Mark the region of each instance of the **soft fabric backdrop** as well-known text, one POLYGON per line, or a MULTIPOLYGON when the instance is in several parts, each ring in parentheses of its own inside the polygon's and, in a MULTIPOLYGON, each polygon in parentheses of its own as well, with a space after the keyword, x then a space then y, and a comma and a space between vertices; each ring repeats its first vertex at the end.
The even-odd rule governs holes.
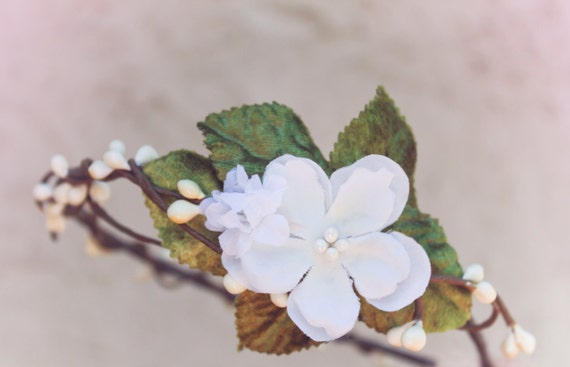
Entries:
MULTIPOLYGON (((84 255, 84 233, 73 224, 57 244, 50 243, 41 216, 32 205, 31 188, 48 166, 49 157, 58 151, 75 163, 85 156, 99 157, 113 138, 124 139, 132 155, 140 145, 151 143, 162 153, 185 146, 206 153, 195 125, 209 113, 239 105, 275 100, 291 106, 305 121, 323 152, 328 155, 338 132, 373 97, 377 84, 385 85, 414 129, 420 151, 416 180, 420 208, 439 218, 464 265, 480 261, 519 321, 539 338, 537 354, 507 363, 500 353, 500 343, 507 333, 501 322, 487 333, 490 351, 500 366, 554 366, 566 360, 569 321, 568 210, 570 206, 570 103, 570 7, 566 1, 398 1, 240 1, 123 1, 93 0, 31 1, 6 0, 0 3, 0 159, 5 171, 0 186, 0 221, 3 229, 0 268, 0 366, 220 366, 311 366, 315 364, 370 366, 374 360, 347 347, 335 345, 279 358, 236 351, 232 311, 211 294, 185 287, 172 292, 136 278, 144 268, 124 256, 92 259, 84 255)), ((457 332, 431 336, 424 354, 436 356, 443 366, 476 366, 475 354, 467 336, 457 332)), ((118 184, 109 208, 128 223, 153 233, 139 193, 127 184, 118 184)), ((387 365, 399 365, 394 360, 378 357, 387 365)), ((481 319, 489 309, 476 307, 481 319)))

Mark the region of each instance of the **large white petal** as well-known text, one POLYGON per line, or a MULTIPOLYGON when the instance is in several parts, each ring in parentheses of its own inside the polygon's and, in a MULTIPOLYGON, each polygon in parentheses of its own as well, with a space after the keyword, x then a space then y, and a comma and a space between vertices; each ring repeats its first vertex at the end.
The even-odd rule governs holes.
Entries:
POLYGON ((265 171, 264 180, 274 175, 281 176, 286 180, 287 184, 278 213, 282 214, 287 218, 292 234, 307 239, 315 239, 320 235, 321 223, 331 199, 331 189, 330 182, 324 171, 314 162, 305 158, 298 158, 291 155, 284 155, 270 162, 265 171))
POLYGON ((429 283, 431 275, 431 265, 428 257, 424 249, 412 238, 398 232, 393 232, 389 234, 400 242, 407 252, 410 259, 410 274, 403 282, 399 284, 395 292, 385 297, 378 299, 367 299, 368 302, 381 310, 390 312, 398 310, 406 306, 411 303, 416 299, 423 295, 429 283))
POLYGON ((341 261, 354 281, 355 287, 362 296, 366 298, 381 298, 393 293, 401 282, 408 277, 410 270, 410 259, 403 245, 391 235, 378 232, 374 232, 369 234, 353 238, 348 239, 348 244, 346 248, 340 255, 341 261))
POLYGON ((281 245, 288 240, 290 234, 288 222, 282 215, 276 214, 267 215, 261 222, 252 232, 252 237, 255 242, 262 244, 277 246, 281 245))
MULTIPOLYGON (((394 198, 391 211, 384 223, 376 223, 376 227, 370 230, 380 230, 394 223, 402 213, 408 198, 410 186, 408 177, 401 167, 395 162, 386 156, 376 155, 368 155, 358 160, 350 166, 341 168, 332 174, 331 179, 334 200, 336 201, 340 190, 355 173, 358 169, 364 169, 371 172, 377 172, 385 170, 391 173, 394 176, 389 184, 389 188, 394 194, 394 198)), ((365 192, 356 192, 351 195, 359 195, 371 199, 371 202, 376 202, 380 201, 384 195, 381 191, 381 186, 376 188, 372 185, 372 189, 365 192), (377 200, 371 198, 375 195, 381 196, 377 200)), ((370 205, 363 208, 374 210, 374 206, 370 205)))
POLYGON ((250 290, 260 293, 286 293, 295 287, 314 262, 314 252, 311 243, 299 239, 289 238, 287 242, 280 246, 265 245, 253 243, 247 251, 238 257, 222 253, 222 263, 231 276, 250 290))
POLYGON ((338 261, 329 261, 321 257, 300 284, 291 292, 288 302, 288 313, 293 322, 307 335, 312 339, 318 341, 329 341, 343 336, 353 328, 359 313, 360 303, 352 288, 352 284, 346 272, 338 261))

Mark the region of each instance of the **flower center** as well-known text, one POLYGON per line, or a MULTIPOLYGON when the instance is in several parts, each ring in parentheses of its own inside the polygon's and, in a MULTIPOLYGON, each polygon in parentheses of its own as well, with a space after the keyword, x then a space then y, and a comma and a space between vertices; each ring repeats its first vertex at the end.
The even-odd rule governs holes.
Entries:
POLYGON ((314 247, 316 252, 324 255, 328 259, 332 261, 337 259, 339 257, 339 253, 345 250, 347 245, 347 239, 339 239, 339 234, 338 230, 334 227, 328 227, 324 232, 323 237, 316 240, 314 247))

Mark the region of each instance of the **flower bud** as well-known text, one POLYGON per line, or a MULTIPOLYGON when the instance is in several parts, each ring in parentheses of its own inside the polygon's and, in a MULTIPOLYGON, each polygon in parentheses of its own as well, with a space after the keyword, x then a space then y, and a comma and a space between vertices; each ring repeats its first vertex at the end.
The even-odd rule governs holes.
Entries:
POLYGON ((104 162, 100 160, 96 160, 89 166, 88 170, 89 174, 92 178, 96 180, 100 180, 105 178, 114 170, 110 167, 104 162))
POLYGON ((483 281, 484 277, 484 270, 482 265, 478 264, 473 264, 469 266, 468 266, 465 271, 463 277, 464 280, 470 281, 474 283, 478 283, 483 281))
POLYGON ((511 332, 503 342, 501 348, 503 355, 510 359, 515 359, 518 354, 519 350, 515 340, 514 334, 511 332))
POLYGON ((109 200, 111 193, 110 186, 108 183, 100 181, 93 181, 89 191, 89 195, 95 202, 99 203, 103 203, 109 200))
POLYGON ((497 296, 497 293, 494 287, 489 283, 484 281, 477 284, 473 294, 478 301, 484 304, 489 304, 494 302, 497 296))
POLYGON ((184 179, 177 182, 177 187, 180 194, 189 199, 204 199, 205 195, 197 183, 188 179, 184 179))
POLYGON ((390 329, 386 334, 387 342, 392 346, 397 347, 401 347, 402 345, 402 335, 409 327, 410 326, 406 327, 406 325, 402 325, 402 326, 395 327, 390 329))
POLYGON ((177 200, 170 205, 167 211, 167 215, 170 220, 175 223, 180 224, 187 223, 200 213, 199 207, 194 204, 184 200, 177 200))
POLYGON ((525 330, 516 323, 513 328, 514 339, 518 348, 526 354, 532 354, 536 347, 536 338, 530 333, 525 330))
POLYGON ((125 145, 123 141, 117 139, 110 142, 109 147, 109 151, 112 151, 117 152, 121 154, 124 154, 126 150, 126 149, 125 145))
POLYGON ((33 196, 35 200, 42 202, 47 200, 52 196, 53 192, 53 190, 51 186, 45 183, 40 183, 35 186, 33 190, 33 196))
POLYGON ((87 238, 85 250, 86 254, 91 257, 95 257, 107 255, 111 253, 112 252, 108 249, 102 247, 98 240, 91 235, 88 235, 87 238))
POLYGON ((43 211, 47 218, 48 217, 62 216, 65 206, 65 204, 57 203, 48 203, 43 206, 43 211))
POLYGON ((114 151, 107 151, 103 156, 103 161, 110 167, 114 169, 117 169, 130 170, 130 167, 126 159, 121 153, 114 151))
POLYGON ((68 194, 68 202, 70 205, 77 206, 83 204, 87 196, 87 186, 83 184, 84 185, 73 186, 69 189, 68 194))
POLYGON ((288 294, 284 293, 281 293, 277 294, 271 294, 270 297, 272 303, 278 307, 283 308, 287 307, 288 299, 288 294))
POLYGON ((134 159, 136 164, 139 165, 144 165, 158 158, 159 156, 155 149, 151 146, 149 145, 145 145, 140 148, 139 149, 136 154, 134 159))
POLYGON ((247 289, 245 287, 228 274, 226 274, 223 279, 223 284, 226 290, 230 293, 235 295, 243 292, 247 289))
POLYGON ((61 178, 65 178, 66 177, 68 173, 69 167, 67 160, 63 155, 57 154, 57 155, 52 156, 50 164, 52 172, 57 176, 61 178))
POLYGON ((424 330, 422 321, 418 321, 415 325, 412 326, 408 329, 402 334, 402 345, 407 349, 413 351, 419 351, 424 348, 426 344, 427 338, 426 334, 424 330))

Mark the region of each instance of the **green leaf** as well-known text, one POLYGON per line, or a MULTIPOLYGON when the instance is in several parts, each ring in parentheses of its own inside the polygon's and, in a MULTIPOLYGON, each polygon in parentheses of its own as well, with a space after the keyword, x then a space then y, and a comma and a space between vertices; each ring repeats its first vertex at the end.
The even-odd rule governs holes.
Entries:
POLYGON ((236 324, 239 341, 239 349, 247 348, 258 352, 274 354, 287 354, 314 346, 319 344, 308 337, 292 322, 287 314, 286 308, 280 308, 274 305, 267 294, 258 294, 250 291, 246 291, 238 296, 236 300, 236 324))
POLYGON ((387 156, 398 163, 404 169, 410 180, 410 193, 408 201, 410 205, 417 206, 413 178, 416 160, 416 144, 411 129, 400 114, 393 101, 382 87, 378 87, 376 96, 365 108, 339 135, 333 150, 330 154, 331 165, 335 169, 350 165, 364 156, 372 154, 378 154, 387 156))
MULTIPOLYGON (((437 220, 411 206, 407 206, 400 219, 389 229, 403 233, 413 238, 422 245, 429 257, 432 267, 432 274, 439 274, 460 277, 464 273, 458 261, 456 251, 448 244, 443 229, 439 224, 437 220)), ((430 283, 426 292, 423 296, 424 306, 424 315, 423 319, 426 332, 438 332, 456 329, 462 326, 469 320, 472 300, 471 293, 460 287, 438 283, 430 283)), ((414 306, 411 305, 400 311, 389 313, 383 312, 368 304, 363 302, 360 318, 370 327, 385 334, 390 328, 411 320, 413 315, 414 306)))
MULTIPOLYGON (((221 185, 216 176, 215 170, 207 159, 193 152, 182 150, 170 153, 150 163, 144 167, 144 172, 154 185, 173 191, 177 191, 177 182, 182 179, 191 179, 199 185, 206 195, 210 194, 212 190, 218 189, 221 185)), ((216 253, 187 233, 178 225, 169 220, 164 212, 146 197, 145 203, 149 210, 159 237, 163 241, 162 246, 170 250, 170 256, 178 259, 179 263, 188 265, 192 268, 196 268, 217 275, 224 275, 226 272, 221 263, 220 255, 216 253)), ((204 227, 204 216, 196 216, 188 225, 197 231, 203 234, 211 240, 217 242, 219 233, 211 232, 204 227)), ((169 204, 176 199, 169 197, 163 199, 169 204)))
POLYGON ((211 152, 210 158, 218 173, 218 179, 224 180, 227 172, 240 163, 250 175, 263 173, 268 163, 272 160, 284 154, 290 154, 300 157, 310 158, 322 167, 325 171, 330 173, 330 169, 328 164, 317 147, 312 140, 307 129, 297 115, 289 107, 274 103, 268 104, 244 106, 212 114, 206 117, 205 121, 198 124, 205 137, 205 144, 211 152))

